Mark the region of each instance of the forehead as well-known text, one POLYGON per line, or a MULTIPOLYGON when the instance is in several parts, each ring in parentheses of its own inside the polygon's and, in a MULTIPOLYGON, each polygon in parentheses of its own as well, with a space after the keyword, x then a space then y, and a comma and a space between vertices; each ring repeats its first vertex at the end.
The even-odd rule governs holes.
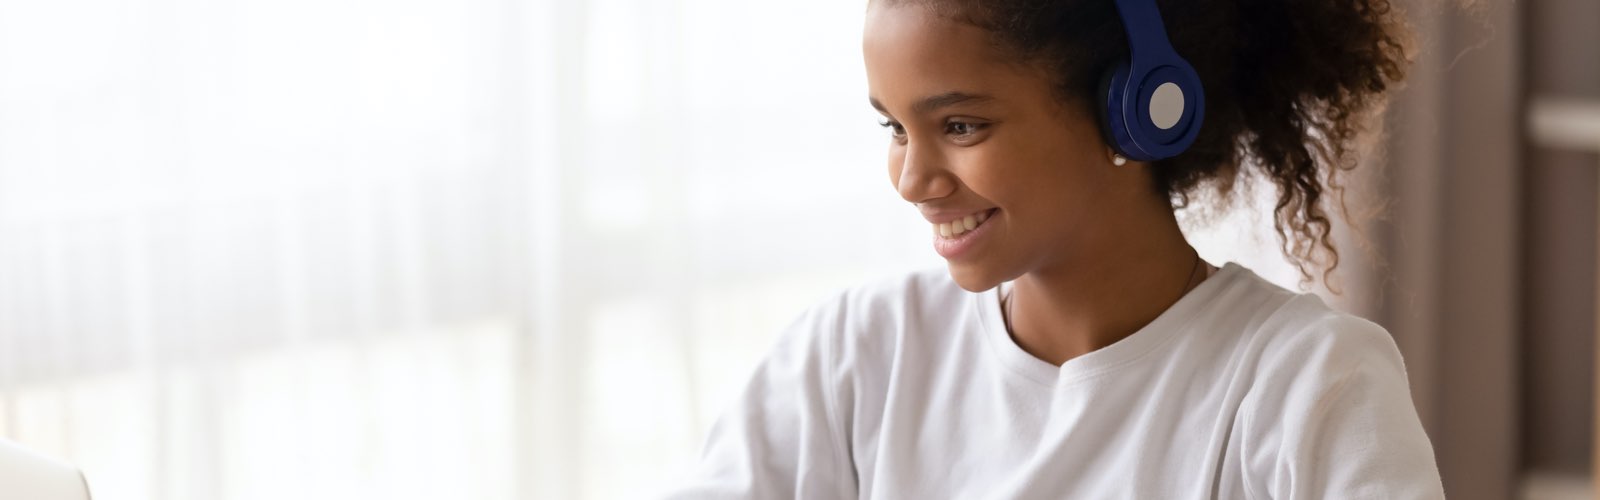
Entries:
POLYGON ((878 2, 867 12, 863 43, 863 52, 871 96, 892 109, 902 108, 912 101, 929 95, 957 91, 992 94, 1018 84, 1017 80, 1027 78, 1017 65, 1007 63, 1003 53, 993 45, 987 32, 980 28, 943 17, 926 8, 911 4, 887 5, 878 2))

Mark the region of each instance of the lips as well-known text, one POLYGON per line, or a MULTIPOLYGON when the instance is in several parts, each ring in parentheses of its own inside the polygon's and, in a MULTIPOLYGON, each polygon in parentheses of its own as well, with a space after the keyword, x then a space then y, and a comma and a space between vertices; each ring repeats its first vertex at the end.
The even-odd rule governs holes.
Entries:
POLYGON ((991 208, 956 217, 952 217, 947 221, 933 224, 935 236, 933 242, 936 252, 946 259, 955 259, 961 257, 982 240, 983 236, 988 233, 992 224, 985 224, 998 213, 999 208, 991 208))

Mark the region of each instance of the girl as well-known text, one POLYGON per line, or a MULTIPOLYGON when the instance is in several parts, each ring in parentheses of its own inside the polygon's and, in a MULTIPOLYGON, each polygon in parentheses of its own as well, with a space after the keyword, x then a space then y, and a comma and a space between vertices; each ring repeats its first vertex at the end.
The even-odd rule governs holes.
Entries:
POLYGON ((1363 118, 1379 107, 1407 64, 1402 24, 1386 0, 872 0, 863 45, 871 100, 890 132, 888 167, 891 184, 933 225, 933 246, 949 267, 855 288, 813 307, 788 328, 734 406, 713 426, 699 468, 669 498, 997 498, 1262 499, 1443 498, 1434 456, 1411 401, 1402 359, 1385 329, 1331 309, 1315 296, 1285 291, 1232 262, 1218 268, 1201 260, 1180 231, 1173 211, 1206 188, 1224 195, 1242 175, 1260 175, 1279 188, 1275 225, 1305 277, 1338 265, 1325 208, 1336 172, 1355 162, 1349 153, 1363 118), (1136 83, 1152 57, 1173 69, 1140 86, 1111 75, 1131 67, 1136 83), (1188 62, 1161 61, 1163 48, 1188 62))

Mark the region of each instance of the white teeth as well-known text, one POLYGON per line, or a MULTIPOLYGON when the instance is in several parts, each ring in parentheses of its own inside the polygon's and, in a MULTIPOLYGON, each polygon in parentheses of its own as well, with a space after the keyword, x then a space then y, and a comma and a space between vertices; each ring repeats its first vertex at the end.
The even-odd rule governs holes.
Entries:
POLYGON ((973 215, 969 215, 959 219, 945 223, 933 224, 934 231, 937 235, 947 238, 960 235, 966 232, 973 230, 989 218, 989 211, 984 211, 973 215))

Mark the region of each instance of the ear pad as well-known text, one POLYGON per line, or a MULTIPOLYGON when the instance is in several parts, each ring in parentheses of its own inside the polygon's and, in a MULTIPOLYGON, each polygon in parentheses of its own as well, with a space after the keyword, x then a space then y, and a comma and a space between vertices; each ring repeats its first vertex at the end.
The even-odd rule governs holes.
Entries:
POLYGON ((1125 102, 1128 98, 1127 86, 1129 67, 1128 62, 1119 62, 1102 74, 1101 85, 1104 89, 1100 95, 1100 105, 1104 118, 1102 124, 1107 143, 1117 152, 1128 159, 1138 161, 1150 161, 1156 159, 1142 149, 1134 135, 1136 131, 1129 126, 1125 102))
POLYGON ((1110 109, 1108 92, 1117 66, 1113 66, 1101 72, 1094 97, 1095 101, 1092 106, 1096 114, 1096 121, 1104 142, 1116 149, 1118 153, 1127 156, 1124 152, 1115 147, 1116 142, 1112 135, 1110 109))

